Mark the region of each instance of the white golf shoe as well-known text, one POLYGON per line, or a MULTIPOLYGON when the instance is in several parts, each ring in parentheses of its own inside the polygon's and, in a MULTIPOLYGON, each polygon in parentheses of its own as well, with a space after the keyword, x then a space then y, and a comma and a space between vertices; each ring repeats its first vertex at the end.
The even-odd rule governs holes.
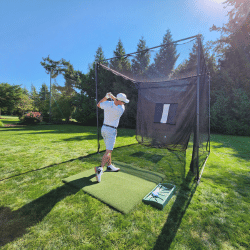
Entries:
POLYGON ((117 172, 121 169, 119 168, 118 168, 111 164, 111 165, 108 166, 106 171, 109 172, 117 172))
POLYGON ((96 178, 97 182, 99 182, 100 184, 101 180, 101 176, 103 173, 103 168, 101 167, 95 167, 96 178))

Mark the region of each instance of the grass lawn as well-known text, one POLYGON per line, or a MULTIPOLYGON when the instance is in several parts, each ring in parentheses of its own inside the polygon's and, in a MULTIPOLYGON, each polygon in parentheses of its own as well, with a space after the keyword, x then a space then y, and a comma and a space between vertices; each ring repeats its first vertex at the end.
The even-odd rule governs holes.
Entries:
MULTIPOLYGON (((96 133, 96 128, 73 125, 39 125, 35 126, 13 127, 0 127, 0 249, 156 249, 249 249, 250 241, 249 231, 250 227, 250 137, 212 135, 211 142, 211 152, 202 176, 201 182, 198 186, 188 168, 191 157, 191 147, 189 147, 186 154, 173 152, 163 149, 152 149, 136 144, 135 134, 134 130, 124 129, 118 129, 116 147, 112 156, 114 160, 121 161, 154 171, 164 173, 168 182, 173 182, 179 187, 176 194, 162 211, 141 203, 129 214, 123 215, 88 194, 62 183, 62 179, 99 165, 103 153, 95 154, 97 148, 96 133)), ((1 121, 6 124, 15 124, 19 122, 17 118, 2 116, 1 121)), ((106 149, 101 139, 101 150, 106 149)))

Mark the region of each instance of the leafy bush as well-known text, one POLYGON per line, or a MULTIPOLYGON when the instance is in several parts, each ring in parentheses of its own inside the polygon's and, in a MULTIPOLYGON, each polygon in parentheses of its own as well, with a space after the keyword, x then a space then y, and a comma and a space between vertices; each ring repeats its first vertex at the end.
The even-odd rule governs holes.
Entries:
POLYGON ((75 107, 73 106, 71 101, 72 97, 63 95, 61 97, 56 100, 55 101, 52 106, 52 111, 51 109, 52 116, 52 120, 56 121, 60 121, 64 119, 67 121, 69 121, 73 112, 74 112, 75 107))
POLYGON ((0 121, 0 127, 4 127, 4 125, 2 121, 0 121))
POLYGON ((245 92, 241 89, 232 89, 232 96, 227 96, 224 91, 219 91, 215 93, 215 102, 211 108, 211 130, 218 133, 234 135, 243 135, 250 136, 250 130, 249 126, 250 122, 250 112, 249 114, 250 106, 250 100, 245 92))
POLYGON ((43 118, 44 117, 40 114, 42 113, 36 112, 30 112, 26 114, 22 117, 21 117, 20 121, 21 119, 21 123, 26 124, 37 124, 41 122, 42 122, 43 118))
POLYGON ((77 95, 74 100, 74 105, 77 107, 72 115, 72 118, 85 125, 94 126, 96 125, 96 102, 85 96, 83 96, 77 95))
POLYGON ((48 123, 50 119, 49 114, 47 113, 43 114, 42 113, 43 119, 43 121, 48 123))

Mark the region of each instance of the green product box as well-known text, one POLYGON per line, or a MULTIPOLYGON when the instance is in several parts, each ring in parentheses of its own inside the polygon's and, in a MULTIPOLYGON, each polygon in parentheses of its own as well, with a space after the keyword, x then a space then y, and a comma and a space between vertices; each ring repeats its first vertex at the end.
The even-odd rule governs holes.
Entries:
POLYGON ((159 209, 163 209, 168 202, 174 194, 176 186, 171 184, 165 183, 159 183, 152 191, 143 198, 143 201, 145 204, 149 204, 159 209))

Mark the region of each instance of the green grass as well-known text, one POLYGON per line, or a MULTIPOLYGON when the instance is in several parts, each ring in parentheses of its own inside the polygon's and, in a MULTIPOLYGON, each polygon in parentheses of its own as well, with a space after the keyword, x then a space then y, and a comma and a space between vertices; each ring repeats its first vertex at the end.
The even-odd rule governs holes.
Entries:
MULTIPOLYGON (((192 175, 188 171, 188 167, 191 157, 191 148, 187 149, 187 154, 172 152, 162 149, 151 149, 136 144, 134 131, 127 129, 119 129, 115 150, 112 156, 114 160, 121 161, 165 174, 167 181, 177 183, 178 191, 165 208, 161 211, 141 203, 129 214, 123 215, 82 191, 63 184, 60 180, 93 167, 100 163, 102 154, 95 154, 97 146, 96 137, 96 128, 73 125, 40 125, 21 127, 8 127, 0 128, 1 139, 0 148, 0 249, 158 249, 247 249, 250 243, 249 231, 250 227, 250 176, 249 172, 250 148, 250 137, 212 135, 211 142, 211 152, 198 187, 192 175)), ((19 122, 17 118, 3 116, 2 123, 15 124, 19 122)), ((101 139, 101 150, 106 149, 101 139)))

